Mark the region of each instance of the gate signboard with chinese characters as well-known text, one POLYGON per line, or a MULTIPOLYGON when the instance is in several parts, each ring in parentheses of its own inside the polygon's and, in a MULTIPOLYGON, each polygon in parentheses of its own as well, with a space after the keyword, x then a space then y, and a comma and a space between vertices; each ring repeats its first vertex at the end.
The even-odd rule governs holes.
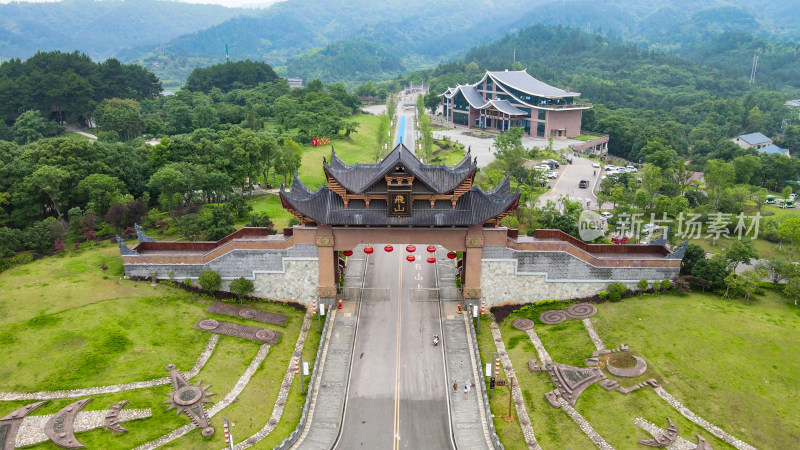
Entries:
POLYGON ((388 216, 410 216, 412 203, 411 193, 410 189, 391 189, 388 191, 389 195, 388 216))

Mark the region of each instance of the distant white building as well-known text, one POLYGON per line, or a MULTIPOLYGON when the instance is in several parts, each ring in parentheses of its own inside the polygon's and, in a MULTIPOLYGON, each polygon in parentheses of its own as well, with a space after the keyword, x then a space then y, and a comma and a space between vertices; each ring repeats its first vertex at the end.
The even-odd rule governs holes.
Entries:
POLYGON ((741 147, 746 149, 749 148, 761 149, 770 145, 774 144, 772 140, 760 132, 755 132, 757 133, 753 133, 737 136, 731 140, 741 147))
POLYGON ((295 88, 299 88, 303 86, 303 79, 301 78, 287 78, 288 83, 290 87, 290 88, 294 89, 295 88))
POLYGON ((785 103, 786 106, 793 107, 800 107, 800 99, 796 99, 794 100, 790 100, 785 103))

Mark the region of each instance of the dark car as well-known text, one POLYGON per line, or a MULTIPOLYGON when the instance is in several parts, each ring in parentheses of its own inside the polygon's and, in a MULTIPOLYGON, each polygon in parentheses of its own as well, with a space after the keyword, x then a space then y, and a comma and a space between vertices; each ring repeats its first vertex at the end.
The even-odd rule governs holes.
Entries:
POLYGON ((579 184, 579 188, 588 188, 589 184, 589 181, 587 180, 580 180, 579 184))

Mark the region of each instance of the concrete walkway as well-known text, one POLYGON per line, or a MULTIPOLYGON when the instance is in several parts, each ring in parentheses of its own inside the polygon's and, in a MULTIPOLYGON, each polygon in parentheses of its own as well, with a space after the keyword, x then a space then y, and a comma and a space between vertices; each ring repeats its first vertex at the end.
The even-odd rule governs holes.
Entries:
MULTIPOLYGON (((347 392, 347 382, 349 375, 356 328, 358 303, 354 301, 343 302, 343 310, 332 310, 325 347, 320 358, 319 370, 315 380, 315 387, 309 409, 309 415, 305 429, 292 449, 331 449, 338 438, 347 392)), ((348 275, 358 273, 360 276, 345 276, 345 287, 361 287, 365 260, 354 258, 348 259, 348 275)))
MULTIPOLYGON (((478 372, 473 348, 471 331, 467 314, 457 314, 457 302, 449 301, 441 302, 444 335, 443 340, 448 381, 451 386, 454 380, 459 385, 455 391, 449 386, 451 420, 456 448, 463 449, 494 449, 489 435, 487 418, 483 404, 483 390, 485 386, 482 375, 478 372), (471 383, 468 398, 464 399, 464 387, 467 382, 471 383)), ((453 272, 441 266, 453 265, 453 261, 446 258, 446 251, 440 250, 436 252, 439 268, 439 286, 443 288, 455 288, 455 281, 447 275, 453 272)))

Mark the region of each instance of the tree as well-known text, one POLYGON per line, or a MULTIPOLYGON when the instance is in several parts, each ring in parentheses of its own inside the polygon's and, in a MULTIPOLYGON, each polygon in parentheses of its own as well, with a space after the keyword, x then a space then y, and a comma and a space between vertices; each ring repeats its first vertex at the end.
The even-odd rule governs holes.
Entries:
POLYGON ((238 299, 242 302, 242 297, 248 295, 254 291, 254 285, 252 281, 248 280, 243 277, 232 280, 229 287, 230 291, 236 295, 238 299))
POLYGON ((789 260, 793 261, 792 257, 794 248, 796 244, 800 243, 800 218, 790 218, 783 221, 778 228, 778 235, 783 239, 791 243, 789 254, 789 260))
POLYGON ((221 286, 221 276, 216 272, 212 270, 207 270, 202 272, 198 279, 198 282, 202 289, 209 291, 214 291, 218 290, 221 286))
POLYGON ((103 174, 96 173, 88 176, 78 183, 77 190, 88 199, 89 204, 94 212, 98 214, 104 214, 115 200, 121 195, 121 191, 124 187, 124 183, 116 177, 103 174))
POLYGON ((15 141, 19 144, 26 144, 42 138, 47 128, 47 124, 44 118, 38 110, 30 110, 22 113, 16 120, 12 128, 12 132, 15 141))
POLYGON ((798 299, 800 299, 800 276, 788 279, 784 288, 784 295, 789 298, 793 299, 795 307, 798 303, 798 299))
POLYGON ((124 140, 129 140, 142 135, 145 128, 145 122, 141 114, 141 107, 138 101, 131 99, 126 99, 114 98, 105 100, 100 103, 95 111, 94 117, 98 125, 105 131, 115 131, 124 140))
POLYGON ((728 187, 732 186, 735 181, 736 175, 735 169, 733 165, 720 160, 711 160, 706 164, 705 177, 708 190, 709 196, 715 209, 717 208, 723 193, 728 187))
POLYGON ((767 276, 766 271, 760 270, 747 270, 738 275, 732 272, 725 278, 727 289, 724 297, 729 298, 733 296, 744 296, 746 302, 749 303, 753 294, 756 293, 760 286, 761 280, 767 276))
POLYGON ((23 180, 29 189, 45 193, 48 197, 52 206, 58 217, 62 217, 61 208, 62 201, 66 195, 65 189, 70 178, 70 174, 67 171, 57 167, 47 165, 43 165, 23 180))
POLYGON ((210 219, 208 222, 207 237, 206 239, 210 241, 217 241, 229 235, 235 231, 234 225, 235 223, 235 219, 233 211, 226 204, 212 209, 210 219))
POLYGON ((681 274, 691 274, 696 264, 700 261, 706 259, 706 254, 704 249, 700 246, 696 244, 688 244, 686 250, 684 257, 681 263, 681 274))
POLYGON ((730 272, 727 261, 720 255, 715 255, 709 259, 703 259, 696 262, 692 269, 691 275, 695 277, 695 279, 702 280, 703 284, 703 291, 707 287, 713 291, 720 289, 726 286, 725 279, 730 272))
POLYGON ((731 266, 731 270, 735 271, 739 263, 749 264, 751 259, 757 259, 758 256, 755 250, 753 242, 748 238, 742 238, 744 239, 734 241, 730 248, 724 253, 726 259, 731 266))
POLYGON ((788 200, 790 197, 793 191, 792 187, 790 186, 785 186, 782 192, 782 198, 788 200))
POLYGON ((792 275, 794 264, 789 262, 786 258, 774 257, 759 262, 756 266, 756 269, 766 271, 771 279, 773 285, 777 287, 781 281, 792 275))
POLYGON ((649 282, 645 279, 641 279, 637 284, 637 287, 640 292, 640 297, 641 295, 641 293, 645 291, 648 287, 649 282))

